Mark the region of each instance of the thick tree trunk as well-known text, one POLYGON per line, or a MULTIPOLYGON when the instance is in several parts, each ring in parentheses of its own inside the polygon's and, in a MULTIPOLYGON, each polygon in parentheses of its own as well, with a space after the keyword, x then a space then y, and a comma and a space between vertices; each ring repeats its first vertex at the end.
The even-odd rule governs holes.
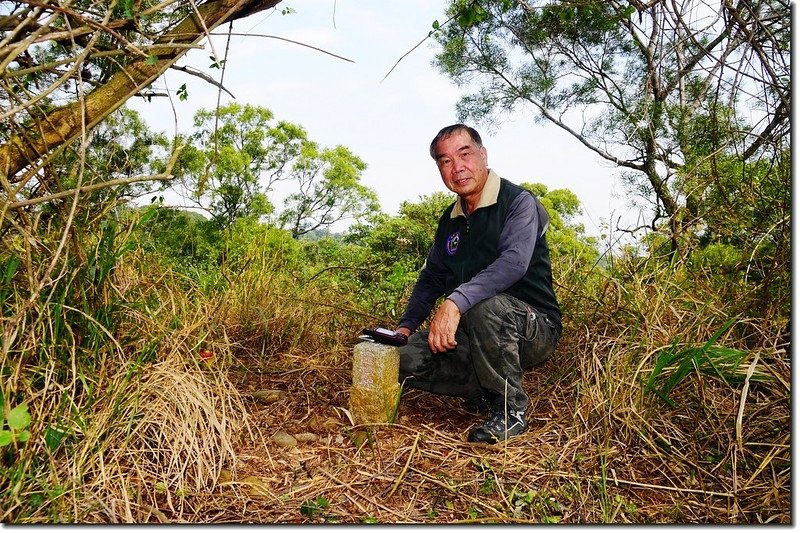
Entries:
POLYGON ((153 53, 157 58, 154 63, 142 58, 131 63, 110 77, 108 82, 97 88, 82 99, 54 110, 41 119, 34 130, 23 136, 13 135, 6 144, 0 146, 0 178, 10 183, 18 182, 21 171, 57 148, 79 137, 85 129, 93 127, 118 108, 128 99, 150 85, 192 47, 186 45, 194 45, 206 38, 206 34, 224 22, 241 18, 274 7, 281 0, 212 0, 197 6, 197 13, 193 13, 182 21, 173 29, 159 38, 153 53))

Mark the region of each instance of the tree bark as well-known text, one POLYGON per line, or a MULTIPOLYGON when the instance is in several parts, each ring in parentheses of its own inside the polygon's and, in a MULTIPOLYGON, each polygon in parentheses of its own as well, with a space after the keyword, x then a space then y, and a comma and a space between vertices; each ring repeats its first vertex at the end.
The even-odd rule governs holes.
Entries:
POLYGON ((212 0, 201 5, 171 30, 160 37, 155 43, 152 53, 157 59, 149 62, 143 57, 134 61, 111 76, 108 82, 97 88, 83 98, 54 110, 38 121, 35 129, 26 135, 13 135, 0 149, 0 178, 9 183, 17 183, 21 171, 57 148, 76 139, 86 130, 96 125, 131 97, 150 85, 192 47, 207 37, 207 33, 227 21, 239 19, 276 6, 281 0, 212 0))

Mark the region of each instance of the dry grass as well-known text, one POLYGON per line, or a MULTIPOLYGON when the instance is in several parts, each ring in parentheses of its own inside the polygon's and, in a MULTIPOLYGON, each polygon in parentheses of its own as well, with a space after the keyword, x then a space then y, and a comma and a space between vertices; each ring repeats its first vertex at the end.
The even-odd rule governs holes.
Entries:
MULTIPOLYGON (((22 523, 63 522, 316 523, 320 522, 445 523, 790 523, 790 360, 780 339, 786 324, 741 318, 717 340, 720 345, 747 349, 735 382, 695 370, 669 391, 671 406, 645 388, 663 350, 701 347, 728 319, 723 302, 710 299, 696 279, 694 289, 664 273, 606 282, 584 309, 566 297, 565 333, 555 357, 528 373, 525 383, 532 400, 530 431, 497 447, 465 443, 466 432, 481 419, 461 409, 459 400, 406 390, 397 424, 378 428, 352 427, 347 416, 351 348, 364 317, 342 295, 304 284, 266 263, 228 276, 228 289, 211 295, 182 290, 179 278, 138 258, 116 269, 111 297, 122 303, 114 331, 106 330, 105 352, 83 353, 78 339, 53 347, 48 364, 20 364, 4 377, 4 391, 12 390, 31 404, 33 440, 6 466, 3 521, 22 523), (288 449, 271 438, 279 431, 311 437, 288 449), (53 423, 63 428, 64 442, 51 450, 43 437, 53 423), (251 394, 258 390, 277 390, 286 393, 277 403, 261 403, 251 394), (198 357, 201 349, 215 353, 210 362, 198 357)), ((35 347, 37 332, 58 327, 43 312, 30 329, 16 331, 25 346, 35 347)), ((676 370, 671 365, 661 370, 666 378, 676 370)))
MULTIPOLYGON (((766 486, 771 473, 755 468, 745 474, 741 459, 733 472, 722 472, 724 460, 717 467, 690 457, 690 445, 667 454, 649 435, 630 431, 631 421, 643 414, 595 404, 573 367, 575 360, 566 350, 528 375, 525 386, 534 394, 530 432, 496 447, 465 443, 466 430, 481 419, 461 409, 459 400, 412 391, 405 392, 398 425, 375 428, 351 427, 342 409, 347 404, 347 353, 339 354, 339 365, 318 367, 314 358, 305 358, 301 367, 296 357, 279 358, 268 365, 255 359, 242 362, 250 370, 240 388, 285 390, 287 399, 271 405, 250 403, 253 422, 261 432, 255 440, 241 442, 235 476, 210 493, 191 498, 199 522, 306 523, 310 522, 455 523, 487 522, 500 523, 733 523, 789 520, 788 474, 774 479, 775 487, 766 486), (270 440, 278 430, 292 434, 313 433, 319 440, 287 449, 270 440), (736 478, 753 478, 749 485, 733 483, 736 478)), ((648 422, 656 428, 669 418, 648 422)), ((772 449, 788 458, 777 442, 772 449)), ((325 354, 328 361, 337 354, 325 354)))
MULTIPOLYGON (((352 427, 345 412, 350 381, 350 348, 342 344, 305 351, 301 342, 287 350, 238 351, 238 387, 245 392, 266 389, 286 391, 286 398, 275 404, 248 403, 258 436, 240 441, 237 468, 214 491, 190 498, 198 522, 294 523, 298 522, 469 523, 733 523, 790 522, 789 371, 784 345, 769 345, 769 339, 779 339, 783 325, 742 319, 735 332, 750 343, 761 338, 736 371, 745 381, 729 382, 694 371, 671 392, 672 407, 644 389, 659 353, 673 346, 701 345, 714 335, 726 318, 723 307, 685 290, 683 284, 650 279, 629 280, 624 287, 613 280, 605 290, 605 320, 569 322, 557 355, 525 377, 532 400, 531 431, 496 447, 465 443, 466 432, 481 419, 461 409, 459 400, 412 391, 405 392, 397 425, 376 428, 352 427), (279 431, 294 434, 313 434, 317 440, 285 449, 270 438, 279 431)), ((299 323, 289 300, 271 310, 275 323, 299 323)), ((718 342, 725 345, 742 345, 729 330, 718 342)), ((241 308, 258 308, 264 301, 254 300, 241 308)))
POLYGON ((226 369, 231 354, 223 348, 209 363, 199 358, 198 349, 208 335, 208 312, 175 289, 178 280, 172 275, 129 265, 116 269, 118 281, 100 304, 102 309, 115 309, 116 323, 113 332, 84 312, 70 306, 62 317, 34 305, 14 329, 18 350, 3 353, 3 391, 10 404, 27 403, 30 413, 32 438, 25 445, 16 442, 7 452, 0 482, 3 486, 3 521, 19 523, 64 522, 138 522, 159 519, 165 508, 179 518, 184 511, 181 495, 213 487, 222 469, 231 465, 236 455, 232 439, 247 433, 246 412, 240 396, 228 379, 226 369), (87 343, 83 318, 104 336, 97 342, 87 343))

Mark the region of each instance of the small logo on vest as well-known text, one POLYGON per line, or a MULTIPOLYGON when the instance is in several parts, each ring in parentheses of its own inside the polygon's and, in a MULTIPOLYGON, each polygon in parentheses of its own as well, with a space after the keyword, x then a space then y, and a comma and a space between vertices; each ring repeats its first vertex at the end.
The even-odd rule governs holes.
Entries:
POLYGON ((446 242, 446 251, 449 256, 453 256, 457 251, 460 241, 460 232, 458 231, 449 236, 446 242))

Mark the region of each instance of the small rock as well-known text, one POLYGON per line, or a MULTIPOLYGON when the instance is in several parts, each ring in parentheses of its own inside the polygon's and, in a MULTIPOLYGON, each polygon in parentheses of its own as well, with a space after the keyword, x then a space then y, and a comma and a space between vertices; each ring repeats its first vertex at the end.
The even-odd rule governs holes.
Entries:
POLYGON ((256 390, 251 393, 251 395, 255 400, 265 404, 270 404, 275 403, 282 400, 286 398, 286 392, 279 390, 256 390))
POLYGON ((270 495, 271 491, 265 482, 259 478, 255 476, 248 476, 241 480, 242 484, 248 487, 247 491, 250 495, 255 496, 265 496, 270 495))
POLYGON ((221 469, 219 475, 218 479, 218 483, 223 483, 232 481, 233 477, 230 471, 226 469, 221 469))
POLYGON ((303 433, 294 434, 294 438, 299 442, 304 443, 314 442, 320 439, 316 434, 308 432, 303 433))
POLYGON ((291 448, 297 445, 297 440, 286 432, 281 430, 276 433, 272 436, 272 440, 277 444, 282 447, 287 448, 291 448))

